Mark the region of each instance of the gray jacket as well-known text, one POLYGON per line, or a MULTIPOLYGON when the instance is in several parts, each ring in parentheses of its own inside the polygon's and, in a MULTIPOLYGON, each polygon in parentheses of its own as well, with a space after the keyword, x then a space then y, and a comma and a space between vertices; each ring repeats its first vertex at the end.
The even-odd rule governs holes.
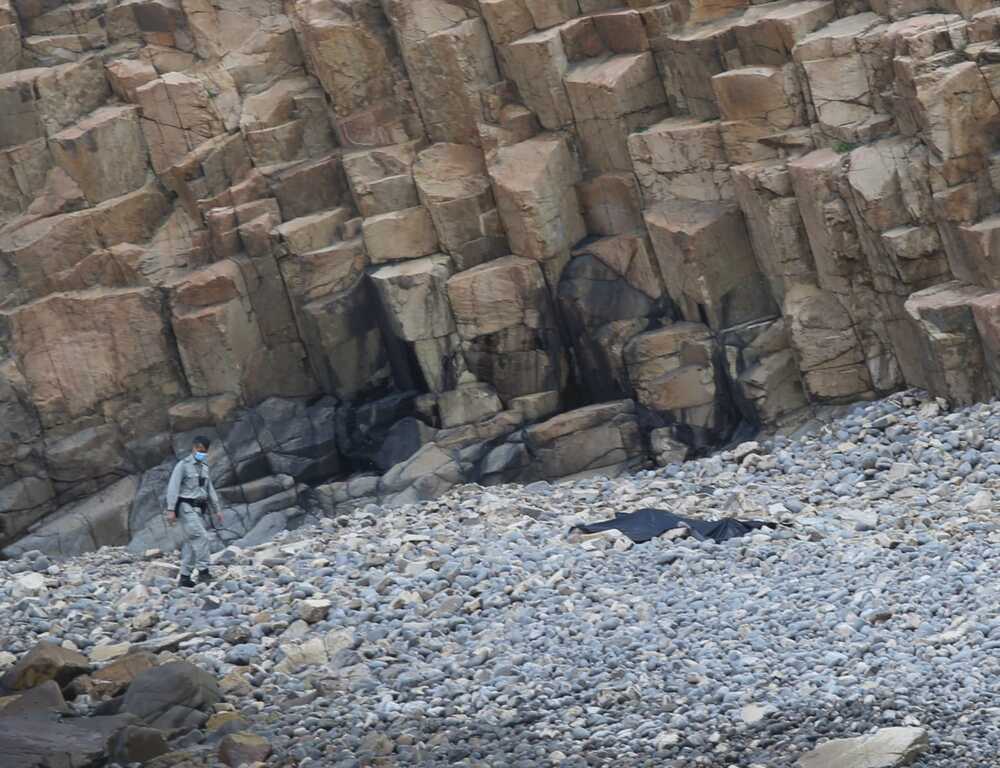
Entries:
POLYGON ((176 511, 179 498, 191 499, 197 501, 206 500, 212 510, 217 514, 221 514, 222 508, 216 491, 209 475, 208 467, 205 463, 196 461, 192 454, 177 463, 172 473, 167 487, 166 504, 168 511, 176 511))

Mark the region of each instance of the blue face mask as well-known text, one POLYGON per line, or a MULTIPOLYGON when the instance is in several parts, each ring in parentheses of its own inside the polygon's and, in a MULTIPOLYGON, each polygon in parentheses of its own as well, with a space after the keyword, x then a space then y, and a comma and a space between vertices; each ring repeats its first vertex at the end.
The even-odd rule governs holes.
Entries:
POLYGON ((204 462, 207 457, 207 453, 198 451, 194 453, 195 460, 200 462, 204 462))

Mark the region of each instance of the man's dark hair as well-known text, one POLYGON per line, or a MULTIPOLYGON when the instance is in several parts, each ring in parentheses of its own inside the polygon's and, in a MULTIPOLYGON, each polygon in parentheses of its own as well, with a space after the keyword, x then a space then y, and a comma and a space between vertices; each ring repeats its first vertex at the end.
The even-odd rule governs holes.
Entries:
POLYGON ((200 446, 207 450, 211 444, 211 439, 203 435, 199 435, 194 438, 192 442, 192 446, 200 446))

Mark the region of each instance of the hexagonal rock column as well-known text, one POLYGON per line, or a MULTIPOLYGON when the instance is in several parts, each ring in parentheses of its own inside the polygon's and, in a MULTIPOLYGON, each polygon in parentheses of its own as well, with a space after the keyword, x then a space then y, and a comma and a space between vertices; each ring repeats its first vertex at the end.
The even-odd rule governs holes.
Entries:
POLYGON ((459 272, 509 253, 482 152, 474 146, 451 144, 437 144, 420 153, 413 168, 414 179, 422 202, 429 212, 438 234, 442 250, 451 255, 459 272))
POLYGON ((438 237, 427 209, 422 206, 418 206, 382 214, 365 219, 363 226, 365 244, 371 261, 375 264, 427 256, 437 251, 439 246, 438 237))
POLYGON ((837 17, 837 6, 833 0, 792 0, 788 2, 770 3, 750 6, 733 29, 743 63, 749 66, 767 65, 772 66, 781 66, 791 61, 794 45, 816 29, 823 27, 837 17))
POLYGON ((149 434, 166 427, 166 409, 182 394, 184 385, 168 343, 160 294, 152 288, 134 289, 100 289, 70 294, 56 294, 16 309, 10 316, 14 353, 31 391, 43 425, 63 424, 100 412, 106 420, 118 423, 127 437, 149 434))
POLYGON ((984 286, 993 289, 1000 289, 1000 214, 993 214, 976 223, 956 227, 956 243, 947 249, 951 269, 955 276, 962 281, 984 286))
POLYGON ((783 304, 786 291, 795 284, 815 282, 815 265, 798 205, 793 192, 787 165, 783 161, 771 160, 732 167, 731 172, 737 200, 744 215, 751 241, 760 267, 769 281, 772 293, 779 304, 783 304))
POLYGON ((585 387, 591 401, 599 402, 628 396, 630 392, 622 352, 625 345, 634 335, 647 329, 652 319, 664 315, 669 304, 655 260, 645 238, 633 234, 588 241, 574 252, 574 257, 564 271, 558 289, 559 306, 574 351, 579 383, 585 387))
POLYGON ((630 378, 640 404, 671 422, 685 425, 692 430, 694 444, 709 444, 727 425, 726 413, 720 400, 716 371, 717 346, 711 330, 700 323, 677 323, 660 329, 640 334, 632 339, 625 348, 624 355, 630 378))
POLYGON ((443 0, 386 0, 382 5, 395 30, 398 43, 413 85, 413 89, 428 135, 432 141, 479 144, 478 123, 482 116, 481 90, 501 80, 484 20, 473 11, 443 0))
POLYGON ((992 292, 972 300, 971 306, 975 323, 981 340, 986 368, 993 388, 994 395, 1000 394, 1000 292, 992 292))
POLYGON ((573 123, 573 111, 563 81, 569 64, 560 30, 556 28, 526 35, 509 44, 500 46, 500 55, 509 77, 515 81, 524 104, 536 114, 541 125, 548 130, 556 130, 573 123))
POLYGON ((586 236, 586 228, 580 209, 576 186, 580 179, 579 169, 564 139, 558 135, 544 134, 530 140, 499 150, 490 171, 495 186, 498 208, 506 229, 512 251, 519 256, 532 259, 540 263, 551 286, 555 286, 574 245, 586 236))
POLYGON ((180 72, 168 72, 161 77, 147 83, 136 90, 136 97, 142 110, 142 126, 154 170, 161 173, 178 163, 190 152, 213 136, 224 133, 225 127, 205 84, 202 80, 180 72))
POLYGON ((412 175, 412 169, 420 143, 414 141, 347 154, 343 159, 344 169, 358 210, 363 217, 371 217, 418 206, 420 202, 412 175))
POLYGON ((265 345, 248 297, 245 282, 237 266, 232 261, 220 261, 187 276, 172 288, 172 323, 185 373, 193 396, 200 397, 222 394, 231 394, 243 398, 247 394, 246 381, 256 375, 259 356, 265 345))
POLYGON ((329 95, 335 115, 339 143, 346 147, 361 147, 398 142, 422 135, 420 118, 412 99, 401 95, 409 92, 405 68, 385 19, 364 3, 347 3, 331 7, 315 0, 299 0, 289 7, 299 40, 313 72, 329 95))
POLYGON ((563 388, 567 365, 553 309, 539 264, 529 259, 508 256, 451 276, 446 285, 468 368, 480 380, 493 384, 506 406, 515 397, 563 388))
POLYGON ((788 321, 791 345, 795 352, 807 391, 812 399, 831 402, 845 402, 871 396, 873 386, 857 330, 847 310, 836 295, 812 285, 803 285, 792 287, 785 296, 784 309, 788 321))
MULTIPOLYGON (((988 293, 985 289, 952 281, 911 294, 904 306, 913 329, 912 346, 896 349, 907 383, 947 398, 955 404, 969 404, 989 399, 991 388, 973 308, 976 302, 988 293)), ((989 312, 985 304, 979 308, 981 314, 989 312)))
POLYGON ((364 271, 369 263, 363 242, 359 238, 343 241, 327 239, 325 247, 311 249, 308 243, 296 247, 295 240, 310 240, 304 236, 309 222, 329 217, 331 212, 286 222, 274 231, 280 239, 280 268, 312 370, 323 390, 345 399, 354 399, 385 384, 390 379, 390 367, 377 312, 372 311, 373 293, 364 271))
POLYGON ((794 61, 803 67, 816 113, 816 120, 821 130, 832 138, 852 142, 871 140, 892 125, 891 117, 878 113, 875 98, 859 43, 861 37, 883 22, 883 18, 873 13, 862 13, 833 21, 802 39, 793 49, 794 61))
POLYGON ((729 171, 729 162, 725 155, 718 121, 706 121, 686 116, 668 118, 657 123, 647 130, 634 133, 629 137, 629 150, 634 171, 641 185, 646 207, 679 199, 710 201, 732 199, 733 187, 729 171))
MULTIPOLYGON (((660 70, 665 73, 664 78, 671 102, 698 119, 718 117, 718 107, 711 85, 711 77, 730 68, 726 57, 738 47, 733 30, 741 18, 736 15, 702 24, 689 23, 667 33, 657 44, 655 50, 660 70)), ((736 0, 712 5, 711 10, 722 16, 734 7, 746 6, 745 2, 736 0)), ((697 21, 693 12, 689 22, 697 21)))
POLYGON ((782 151, 775 143, 761 140, 780 137, 783 143, 799 143, 805 148, 811 148, 812 142, 808 128, 801 128, 806 119, 806 110, 793 65, 781 67, 745 67, 718 74, 712 78, 712 85, 716 95, 722 120, 720 127, 727 157, 731 163, 743 163, 778 157, 782 151))
POLYGON ((704 322, 717 330, 751 320, 774 316, 778 312, 766 281, 756 262, 740 210, 735 204, 708 202, 672 202, 647 210, 645 216, 650 236, 666 286, 685 319, 704 322))
POLYGON ((634 172, 620 172, 599 175, 582 182, 577 188, 588 232, 593 235, 610 236, 642 231, 643 227, 641 194, 634 172))
POLYGON ((825 147, 788 162, 790 179, 813 254, 820 287, 840 294, 849 292, 852 278, 865 264, 856 232, 852 224, 848 207, 840 195, 839 187, 846 174, 847 157, 825 147))
POLYGON ((451 310, 449 306, 446 285, 452 271, 451 262, 447 256, 439 254, 432 256, 385 266, 373 271, 370 276, 380 298, 391 332, 401 341, 410 347, 430 391, 439 392, 451 389, 457 385, 459 377, 465 368, 459 349, 459 343, 451 310))
POLYGON ((737 406, 747 420, 764 425, 784 424, 790 418, 807 407, 808 401, 802 385, 802 378, 789 339, 786 319, 780 318, 745 324, 724 331, 720 338, 728 376, 733 387, 737 406))
POLYGON ((93 204, 134 191, 145 183, 148 165, 146 149, 139 123, 137 106, 122 107, 106 107, 98 110, 74 126, 53 136, 50 144, 56 163, 63 167, 80 187, 89 202, 93 204))
POLYGON ((7 3, 0 5, 0 73, 16 70, 19 65, 22 47, 18 16, 7 3))
POLYGON ((584 156, 588 169, 599 173, 631 170, 628 148, 628 136, 632 132, 650 125, 667 116, 666 97, 652 54, 647 52, 640 54, 625 54, 605 59, 587 60, 573 67, 565 79, 565 85, 573 110, 584 156))

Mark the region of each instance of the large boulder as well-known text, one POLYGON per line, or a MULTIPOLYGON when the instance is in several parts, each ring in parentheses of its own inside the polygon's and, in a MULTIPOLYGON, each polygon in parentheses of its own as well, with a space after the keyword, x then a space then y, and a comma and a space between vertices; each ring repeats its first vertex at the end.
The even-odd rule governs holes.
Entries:
POLYGON ((157 658, 149 652, 141 651, 130 653, 88 674, 75 678, 70 685, 70 693, 86 694, 97 700, 110 699, 122 695, 137 676, 157 665, 157 658))
POLYGON ((16 557, 28 551, 35 550, 62 557, 67 557, 93 551, 103 546, 125 546, 129 541, 130 535, 129 518, 139 485, 139 477, 133 474, 89 496, 84 500, 70 504, 62 508, 52 517, 31 528, 23 538, 2 550, 6 557, 16 557))
POLYGON ((910 320, 910 343, 899 356, 909 383, 945 397, 954 403, 965 405, 989 399, 992 391, 973 309, 974 303, 987 294, 987 290, 976 286, 967 286, 954 281, 915 293, 906 301, 905 308, 910 320))
POLYGON ((861 737, 833 740, 823 744, 800 758, 797 763, 798 768, 897 768, 912 764, 928 747, 927 732, 921 727, 893 727, 880 729, 874 733, 861 737))
POLYGON ((553 479, 597 474, 612 477, 634 467, 646 457, 635 412, 635 404, 629 400, 594 405, 561 414, 525 430, 525 440, 536 461, 532 469, 540 478, 553 479))
POLYGON ((188 662, 178 661, 151 668, 139 674, 128 687, 121 704, 120 712, 133 715, 150 726, 163 730, 170 730, 199 725, 207 719, 207 710, 222 699, 216 678, 188 662))
POLYGON ((66 686, 75 678, 90 671, 91 666, 89 660, 78 652, 49 643, 39 643, 12 667, 8 669, 0 680, 0 687, 10 691, 23 691, 53 680, 61 686, 66 686))

